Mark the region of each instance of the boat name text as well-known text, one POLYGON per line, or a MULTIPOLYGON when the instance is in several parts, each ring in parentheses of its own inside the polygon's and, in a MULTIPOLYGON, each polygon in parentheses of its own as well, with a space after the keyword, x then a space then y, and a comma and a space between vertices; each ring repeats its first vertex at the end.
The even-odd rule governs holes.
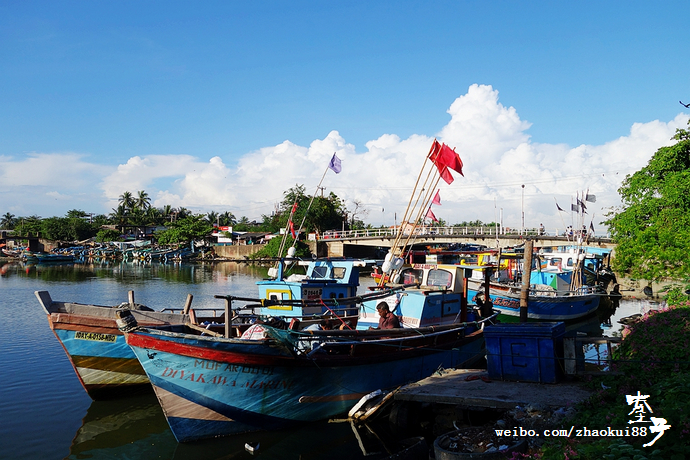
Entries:
POLYGON ((85 332, 77 331, 75 334, 75 339, 82 340, 96 341, 103 342, 107 342, 116 343, 116 335, 112 334, 108 334, 89 332, 85 332))

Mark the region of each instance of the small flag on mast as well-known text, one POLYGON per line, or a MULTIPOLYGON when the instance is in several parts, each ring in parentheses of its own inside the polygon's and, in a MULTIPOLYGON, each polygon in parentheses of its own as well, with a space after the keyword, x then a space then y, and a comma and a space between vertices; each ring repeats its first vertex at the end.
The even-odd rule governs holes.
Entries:
POLYGON ((435 222, 438 222, 438 220, 434 214, 431 209, 431 207, 430 206, 425 216, 426 218, 430 219, 435 222))
POLYGON ((440 189, 439 189, 436 194, 432 201, 432 204, 439 205, 440 207, 441 203, 440 194, 440 189))
POLYGON ((336 153, 334 153, 329 163, 328 167, 332 170, 337 174, 341 172, 342 168, 341 167, 341 160, 337 157, 336 153))

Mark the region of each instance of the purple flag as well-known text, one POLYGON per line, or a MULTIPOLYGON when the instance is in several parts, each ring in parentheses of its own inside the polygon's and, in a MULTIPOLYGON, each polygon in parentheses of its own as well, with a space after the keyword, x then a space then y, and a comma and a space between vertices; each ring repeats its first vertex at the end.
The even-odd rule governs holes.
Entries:
POLYGON ((341 172, 341 161, 334 152, 333 156, 330 161, 328 167, 336 173, 336 174, 341 172))

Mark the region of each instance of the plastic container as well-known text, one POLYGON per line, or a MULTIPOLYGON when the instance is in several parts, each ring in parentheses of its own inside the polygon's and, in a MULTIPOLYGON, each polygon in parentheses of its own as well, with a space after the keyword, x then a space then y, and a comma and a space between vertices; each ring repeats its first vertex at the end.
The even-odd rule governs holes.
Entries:
POLYGON ((484 329, 487 351, 487 365, 490 378, 496 380, 545 383, 556 383, 563 378, 563 336, 565 332, 565 324, 561 322, 535 322, 533 323, 511 323, 489 326, 484 329))

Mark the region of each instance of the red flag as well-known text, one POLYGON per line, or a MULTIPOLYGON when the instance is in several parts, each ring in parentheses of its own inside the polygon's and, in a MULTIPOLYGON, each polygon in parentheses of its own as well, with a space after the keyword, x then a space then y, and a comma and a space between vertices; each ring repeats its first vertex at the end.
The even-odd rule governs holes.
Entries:
POLYGON ((425 216, 425 218, 428 218, 435 222, 438 222, 438 220, 432 211, 430 206, 425 216))
POLYGON ((439 205, 439 206, 441 205, 440 194, 440 189, 439 189, 436 194, 432 201, 432 204, 439 205))
POLYGON ((296 234, 294 229, 294 225, 292 221, 289 221, 289 225, 291 234, 294 240, 295 238, 296 240, 296 234))
POLYGON ((444 180, 447 184, 451 184, 454 180, 450 172, 446 166, 439 161, 439 155, 442 149, 441 143, 440 145, 437 140, 434 140, 428 156, 429 159, 435 164, 438 169, 440 175, 444 180))
POLYGON ((295 202, 292 208, 292 214, 294 214, 295 213, 298 206, 298 202, 295 202))
POLYGON ((459 156, 454 149, 450 149, 446 144, 443 144, 439 156, 439 158, 442 163, 449 168, 459 173, 464 176, 462 169, 463 165, 462 161, 459 156))
POLYGON ((441 176, 447 184, 451 184, 454 179, 449 170, 450 168, 464 176, 462 172, 463 163, 457 153, 445 144, 441 145, 435 140, 432 146, 428 157, 437 167, 441 176))

